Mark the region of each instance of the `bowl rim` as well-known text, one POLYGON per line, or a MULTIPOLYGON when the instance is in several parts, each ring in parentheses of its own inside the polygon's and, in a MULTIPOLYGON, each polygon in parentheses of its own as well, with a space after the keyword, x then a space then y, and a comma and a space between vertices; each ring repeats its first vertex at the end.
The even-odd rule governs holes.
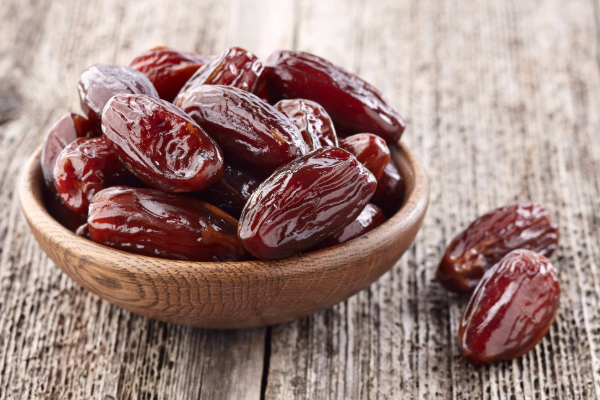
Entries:
MULTIPOLYGON (((277 260, 262 260, 219 262, 204 262, 166 259, 135 254, 105 246, 79 236, 62 225, 49 214, 43 199, 44 194, 43 179, 37 179, 39 188, 33 187, 36 181, 36 175, 41 176, 40 157, 43 145, 37 148, 25 164, 19 182, 19 196, 22 210, 29 224, 33 225, 37 221, 36 227, 54 246, 67 249, 76 258, 89 256, 85 250, 90 247, 95 250, 94 254, 107 253, 114 259, 121 258, 130 262, 132 258, 141 260, 152 265, 161 264, 168 264, 169 268, 189 268, 190 264, 198 268, 216 268, 228 265, 243 265, 263 270, 266 265, 278 265, 282 267, 279 272, 286 276, 295 274, 295 268, 286 269, 284 264, 303 262, 312 263, 316 257, 321 258, 334 254, 345 248, 349 250, 362 241, 363 246, 365 240, 386 239, 391 240, 394 232, 408 228, 409 222, 423 219, 429 204, 429 179, 425 170, 412 151, 404 144, 398 141, 397 145, 390 146, 392 159, 400 170, 404 170, 403 177, 408 181, 404 175, 408 171, 412 176, 412 188, 406 188, 404 203, 398 211, 381 225, 368 233, 344 243, 312 252, 277 260), (54 238, 51 233, 57 230, 62 234, 67 234, 80 245, 67 244, 54 238), (400 225, 395 229, 383 229, 392 225, 400 225), (406 164, 403 169, 398 163, 406 164), (43 222, 44 228, 40 229, 41 222, 43 222), (382 238, 381 232, 386 232, 382 238)), ((155 271, 145 269, 141 271, 133 268, 129 273, 136 275, 156 274, 155 271)), ((107 266, 114 265, 115 272, 119 267, 107 259, 107 266)))

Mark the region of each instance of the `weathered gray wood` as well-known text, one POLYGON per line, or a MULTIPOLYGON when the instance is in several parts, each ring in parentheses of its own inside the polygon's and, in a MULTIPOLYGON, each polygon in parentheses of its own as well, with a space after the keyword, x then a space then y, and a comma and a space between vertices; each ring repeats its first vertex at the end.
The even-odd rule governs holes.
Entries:
POLYGON ((404 139, 416 152, 431 176, 432 194, 429 214, 412 250, 375 285, 333 308, 306 319, 272 328, 266 392, 266 399, 483 398, 590 399, 600 397, 600 178, 600 68, 599 59, 600 5, 597 0, 419 1, 402 0, 262 1, 258 0, 150 1, 33 1, 3 0, 0 10, 0 216, 0 398, 123 398, 260 398, 266 330, 211 332, 157 323, 125 312, 80 289, 51 264, 34 242, 20 214, 14 188, 22 162, 38 144, 48 126, 62 114, 79 108, 75 89, 79 72, 92 63, 127 63, 138 51, 162 43, 208 54, 239 44, 265 58, 274 48, 296 48, 317 53, 362 75, 384 91, 410 123, 404 139), (558 219, 562 233, 560 250, 553 258, 559 268, 563 293, 558 319, 540 345, 520 360, 479 369, 463 363, 456 351, 455 329, 467 300, 446 293, 432 280, 437 261, 449 239, 477 215, 518 197, 543 201, 558 219))
POLYGON ((598 231, 600 146, 597 138, 599 123, 598 8, 590 1, 513 1, 501 2, 427 1, 346 2, 343 13, 332 2, 304 4, 297 46, 328 56, 372 81, 392 99, 410 123, 405 138, 427 167, 432 181, 431 207, 415 246, 392 271, 367 290, 324 313, 274 328, 266 398, 326 399, 367 398, 480 398, 499 399, 522 398, 596 398, 600 395, 598 375, 598 331, 599 263, 598 231), (562 297, 559 318, 544 341, 522 359, 481 369, 465 364, 457 354, 455 335, 465 300, 444 292, 432 278, 446 242, 475 216, 518 197, 544 201, 560 221, 563 245, 554 259, 561 270, 562 297), (349 24, 353 29, 347 34, 316 40, 314 25, 320 25, 327 14, 340 17, 332 24, 349 24))
POLYGON ((0 8, 0 31, 4 39, 0 47, 0 141, 0 398, 23 398, 132 399, 149 398, 260 399, 264 353, 265 329, 228 332, 205 331, 159 323, 123 311, 85 291, 64 276, 41 252, 31 236, 21 215, 14 189, 21 164, 40 142, 49 126, 66 111, 79 110, 76 86, 81 70, 94 63, 127 63, 137 53, 158 44, 165 44, 209 54, 218 52, 245 32, 234 32, 228 38, 229 23, 244 12, 243 7, 223 1, 179 2, 176 7, 161 1, 132 3, 117 1, 50 1, 28 2, 6 0, 0 8))

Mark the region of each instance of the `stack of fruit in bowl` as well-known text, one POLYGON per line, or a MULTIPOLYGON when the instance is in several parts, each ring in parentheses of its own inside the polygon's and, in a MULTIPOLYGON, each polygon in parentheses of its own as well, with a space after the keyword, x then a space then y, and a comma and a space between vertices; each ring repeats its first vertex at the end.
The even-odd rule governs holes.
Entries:
POLYGON ((253 259, 280 259, 340 244, 375 229, 400 208, 403 197, 403 180, 391 159, 388 146, 397 143, 405 127, 402 118, 377 89, 355 75, 319 57, 298 51, 277 51, 264 62, 243 48, 229 48, 216 57, 208 57, 160 46, 135 57, 130 66, 94 65, 81 74, 78 90, 84 116, 71 113, 63 117, 48 132, 42 154, 42 169, 47 190, 48 209, 58 221, 83 237, 106 246, 138 254, 169 259, 196 261, 233 261, 253 259))

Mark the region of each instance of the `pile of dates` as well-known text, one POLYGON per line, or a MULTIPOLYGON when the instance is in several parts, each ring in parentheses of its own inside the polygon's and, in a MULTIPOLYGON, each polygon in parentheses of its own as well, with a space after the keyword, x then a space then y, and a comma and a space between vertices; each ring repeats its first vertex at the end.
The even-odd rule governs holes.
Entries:
POLYGON ((466 360, 474 364, 482 364, 515 359, 532 349, 546 334, 554 320, 559 306, 560 291, 556 268, 547 258, 557 249, 559 237, 558 226, 551 220, 548 211, 536 202, 518 201, 492 211, 478 218, 450 243, 437 269, 436 278, 443 287, 454 292, 472 294, 459 325, 458 340, 459 351, 466 360))
POLYGON ((401 117, 377 89, 357 76, 317 56, 297 51, 276 51, 264 62, 244 49, 233 47, 212 58, 167 47, 156 47, 136 57, 129 66, 94 65, 81 74, 78 89, 83 116, 71 113, 64 116, 48 132, 40 161, 47 190, 47 208, 64 226, 95 242, 132 253, 170 259, 196 261, 233 261, 253 259, 280 259, 343 243, 373 230, 398 210, 403 201, 404 181, 391 159, 388 144, 396 144, 406 127, 401 117))

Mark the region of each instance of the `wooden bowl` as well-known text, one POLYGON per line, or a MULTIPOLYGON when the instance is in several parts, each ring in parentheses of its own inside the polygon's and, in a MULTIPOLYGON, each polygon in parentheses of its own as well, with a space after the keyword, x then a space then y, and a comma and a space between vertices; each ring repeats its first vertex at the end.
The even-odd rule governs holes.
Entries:
POLYGON ((217 263, 176 261, 142 256, 112 249, 77 236, 51 217, 44 206, 42 173, 40 163, 41 147, 31 156, 22 175, 19 188, 21 205, 29 226, 41 247, 60 269, 83 287, 114 304, 141 315, 167 322, 206 328, 242 328, 277 324, 306 316, 327 308, 349 297, 370 285, 395 264, 413 241, 422 223, 429 202, 429 188, 427 175, 416 158, 402 143, 392 147, 392 156, 406 181, 405 204, 396 214, 381 226, 365 235, 341 245, 283 260, 217 263))

